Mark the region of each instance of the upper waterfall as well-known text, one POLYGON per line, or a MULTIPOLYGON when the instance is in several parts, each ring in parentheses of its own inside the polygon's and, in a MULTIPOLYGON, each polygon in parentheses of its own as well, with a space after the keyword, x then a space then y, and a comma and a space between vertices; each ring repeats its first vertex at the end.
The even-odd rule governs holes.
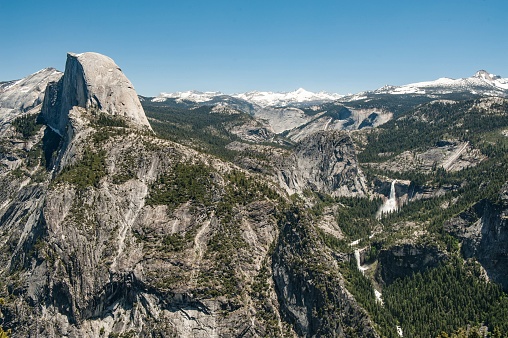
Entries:
POLYGON ((395 187, 395 184, 397 180, 393 180, 391 184, 390 192, 389 197, 383 204, 378 211, 377 216, 379 218, 384 214, 392 213, 393 212, 398 210, 398 205, 395 187))

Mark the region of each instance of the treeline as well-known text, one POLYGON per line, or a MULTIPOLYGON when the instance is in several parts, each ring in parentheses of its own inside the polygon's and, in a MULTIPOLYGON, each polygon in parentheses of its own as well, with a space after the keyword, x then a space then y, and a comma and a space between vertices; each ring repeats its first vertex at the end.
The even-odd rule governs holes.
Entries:
POLYGON ((12 124, 18 132, 22 134, 23 138, 27 139, 35 135, 39 131, 42 126, 41 122, 38 114, 33 114, 29 115, 24 115, 17 118, 12 121, 12 124))
POLYGON ((83 190, 89 187, 97 187, 100 181, 106 174, 106 163, 105 161, 106 151, 102 150, 95 150, 89 147, 86 147, 83 152, 80 160, 73 164, 64 168, 56 178, 55 183, 66 182, 75 185, 79 190, 83 190))
POLYGON ((422 273, 416 273, 412 276, 397 280, 383 290, 383 298, 385 306, 400 323, 405 337, 436 337, 441 331, 451 334, 460 328, 469 325, 474 326, 487 325, 491 331, 496 327, 506 335, 508 331, 508 314, 507 310, 508 300, 498 285, 485 281, 481 275, 480 267, 476 264, 465 265, 460 259, 454 259, 448 263, 422 273))
POLYGON ((378 326, 378 330, 382 337, 393 338, 399 338, 396 328, 398 321, 387 308, 382 305, 376 298, 372 282, 358 270, 356 259, 352 256, 350 260, 351 261, 340 264, 340 270, 346 281, 347 288, 353 295, 358 302, 369 314, 378 326))
POLYGON ((211 107, 205 106, 193 109, 184 109, 162 106, 163 107, 146 106, 145 111, 146 115, 151 118, 150 123, 153 129, 159 136, 194 148, 230 161, 236 156, 237 152, 227 149, 226 146, 233 141, 240 139, 228 131, 225 126, 229 124, 234 124, 247 117, 242 114, 235 114, 231 115, 215 113, 211 113, 211 107))
POLYGON ((499 193, 502 187, 508 180, 508 152, 501 155, 487 160, 474 167, 455 172, 446 172, 443 170, 438 170, 434 176, 427 176, 431 180, 427 183, 437 187, 448 186, 450 190, 444 195, 437 197, 412 201, 401 208, 399 212, 390 214, 383 218, 382 222, 387 226, 400 221, 409 221, 426 222, 430 231, 437 233, 442 233, 443 229, 442 225, 447 220, 463 211, 483 199, 488 199, 494 204, 499 202, 500 197, 499 193))
POLYGON ((160 176, 150 187, 149 195, 146 200, 146 205, 168 205, 170 212, 184 202, 191 201, 205 206, 211 204, 213 186, 212 173, 209 167, 201 163, 195 164, 180 162, 173 167, 171 171, 160 176))
POLYGON ((377 223, 376 218, 375 220, 376 213, 382 204, 382 200, 378 198, 371 200, 367 198, 352 197, 352 198, 345 197, 337 198, 337 203, 343 207, 339 208, 336 218, 337 223, 343 232, 345 234, 352 240, 364 238, 369 236, 373 228, 377 223))
MULTIPOLYGON (((312 213, 316 216, 322 215, 325 208, 333 205, 337 207, 336 216, 336 221, 342 231, 350 240, 354 240, 368 237, 373 227, 377 224, 376 218, 376 213, 382 204, 382 200, 378 198, 371 199, 363 197, 339 197, 335 198, 325 194, 315 193, 318 198, 316 203, 312 209, 312 213)), ((333 239, 327 238, 331 246, 339 245, 338 243, 334 243, 333 239)))
POLYGON ((508 126, 508 113, 504 105, 494 107, 495 112, 487 113, 474 108, 475 101, 463 101, 453 104, 437 102, 421 106, 410 112, 401 118, 389 121, 367 135, 368 146, 358 155, 360 162, 379 162, 384 161, 408 150, 425 150, 436 145, 440 140, 454 138, 460 141, 468 141, 479 148, 484 138, 480 135, 508 126))

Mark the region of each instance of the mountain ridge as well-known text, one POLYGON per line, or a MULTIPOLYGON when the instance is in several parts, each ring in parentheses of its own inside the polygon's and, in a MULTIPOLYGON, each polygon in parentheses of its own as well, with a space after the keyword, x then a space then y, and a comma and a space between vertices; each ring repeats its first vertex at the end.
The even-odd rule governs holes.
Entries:
POLYGON ((124 117, 136 124, 151 129, 138 97, 131 83, 111 58, 97 53, 88 52, 79 54, 68 53, 64 75, 56 82, 52 82, 47 88, 41 114, 48 124, 61 135, 65 135, 69 112, 75 107, 80 107, 86 109, 95 109, 110 114, 124 117))
POLYGON ((300 103, 321 103, 333 101, 348 101, 355 100, 364 95, 371 94, 391 94, 395 95, 404 94, 434 94, 431 89, 440 90, 435 88, 443 87, 441 90, 464 90, 469 91, 475 94, 474 88, 480 88, 484 87, 483 92, 488 95, 495 96, 499 95, 508 96, 508 79, 490 73, 484 70, 479 70, 473 75, 467 78, 451 79, 453 78, 444 77, 434 80, 411 83, 399 86, 387 85, 371 91, 364 91, 354 94, 347 94, 331 93, 322 91, 318 92, 311 92, 301 88, 287 92, 255 91, 250 91, 242 93, 226 94, 219 91, 213 91, 203 92, 196 90, 191 90, 182 92, 162 93, 158 96, 150 99, 154 102, 163 102, 167 99, 174 99, 179 102, 186 101, 203 104, 212 103, 213 99, 223 97, 231 97, 244 100, 250 103, 258 105, 262 107, 289 106, 300 103), (425 92, 426 87, 429 92, 425 92))
POLYGON ((288 92, 252 91, 243 93, 227 94, 215 91, 211 92, 202 92, 195 90, 171 93, 162 93, 158 96, 152 99, 153 102, 162 102, 167 99, 175 99, 178 101, 191 101, 197 103, 205 103, 211 101, 215 98, 220 97, 230 97, 244 100, 250 103, 258 105, 262 107, 273 106, 285 106, 297 103, 312 102, 326 102, 335 100, 341 98, 343 95, 324 92, 318 92, 316 93, 308 91, 302 88, 301 88, 288 92))
MULTIPOLYGON (((129 81, 103 73, 120 71, 105 56, 89 58, 96 64, 89 68, 75 59, 89 54, 71 55, 65 78, 34 91, 36 99, 17 88, 16 95, 32 105, 13 111, 0 134, 0 316, 2 329, 12 329, 13 338, 30 336, 159 337, 367 337, 434 336, 466 328, 472 333, 476 322, 484 331, 508 333, 508 290, 506 242, 508 235, 508 99, 464 94, 465 100, 449 100, 425 94, 378 94, 378 101, 307 103, 294 107, 261 107, 239 98, 217 96, 207 104, 170 100, 166 102, 143 101, 143 110, 129 111, 147 119, 154 132, 122 113, 122 91, 136 94, 129 81), (397 205, 385 214, 386 205, 397 205), (400 116, 391 113, 399 106, 400 116)), ((486 72, 477 72, 477 81, 500 81, 486 72)), ((302 89, 294 97, 309 96, 302 89)), ((0 83, 6 87, 17 81, 0 83)))
POLYGON ((355 100, 364 99, 374 95, 386 94, 393 95, 440 95, 449 94, 455 92, 468 92, 471 94, 477 94, 491 96, 497 96, 508 97, 508 79, 490 73, 484 70, 479 70, 473 75, 467 78, 463 78, 455 79, 444 77, 434 80, 429 81, 417 82, 399 86, 386 85, 378 89, 370 91, 366 91, 346 96, 342 100, 347 102, 355 100))

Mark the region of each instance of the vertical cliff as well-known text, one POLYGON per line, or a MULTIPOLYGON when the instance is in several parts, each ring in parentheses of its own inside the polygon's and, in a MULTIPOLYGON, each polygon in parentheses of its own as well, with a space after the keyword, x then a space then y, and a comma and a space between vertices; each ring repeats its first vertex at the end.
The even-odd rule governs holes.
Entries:
POLYGON ((301 140, 290 155, 282 160, 277 174, 279 182, 291 193, 309 190, 328 194, 334 196, 365 196, 367 191, 365 179, 359 167, 355 146, 347 132, 329 131, 315 133, 301 140))
POLYGON ((75 106, 87 109, 94 109, 112 115, 125 117, 136 125, 151 129, 136 92, 131 83, 111 58, 97 53, 88 52, 80 54, 68 53, 64 75, 57 83, 53 83, 47 87, 42 110, 42 117, 46 120, 47 124, 61 135, 65 134, 68 121, 68 114, 75 106))
POLYGON ((360 307, 352 295, 346 288, 344 279, 339 272, 337 260, 328 251, 326 247, 320 240, 315 229, 306 215, 296 208, 286 214, 273 257, 273 273, 275 286, 280 304, 281 312, 285 320, 292 324, 299 336, 304 337, 348 337, 352 336, 367 337, 379 337, 370 318, 364 309, 360 307))
MULTIPOLYGON (((13 337, 40 336, 56 337, 113 336, 171 337, 279 336, 292 330, 280 318, 277 299, 272 285, 269 249, 278 234, 277 216, 279 204, 285 198, 260 178, 242 171, 233 165, 146 132, 150 127, 131 84, 109 58, 92 52, 76 55, 69 54, 63 78, 47 87, 42 113, 46 126, 38 125, 38 132, 23 139, 9 168, 2 169, 0 195, 0 288, 2 327, 13 329, 13 337)), ((2 134, 2 141, 13 142, 22 135, 13 128, 12 134, 2 134)))
POLYGON ((495 282, 501 284, 505 290, 508 290, 508 278, 506 272, 508 269, 508 240, 508 183, 499 191, 498 200, 494 201, 486 199, 477 203, 467 210, 450 220, 445 225, 445 229, 450 233, 460 239, 462 243, 462 249, 463 255, 467 258, 476 258, 486 271, 489 278, 495 282))

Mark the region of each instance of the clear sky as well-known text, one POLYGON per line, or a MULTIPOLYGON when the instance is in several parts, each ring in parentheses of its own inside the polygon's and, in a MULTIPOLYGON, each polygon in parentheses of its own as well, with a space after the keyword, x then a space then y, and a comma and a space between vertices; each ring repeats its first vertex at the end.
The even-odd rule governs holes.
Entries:
POLYGON ((389 0, 355 1, 211 0, 147 1, 0 0, 1 47, 0 52, 0 81, 18 79, 46 67, 64 69, 66 52, 94 51, 108 55, 116 61, 141 95, 154 96, 162 92, 182 91, 191 89, 232 93, 254 90, 289 91, 302 87, 312 91, 326 91, 344 94, 374 89, 387 84, 397 85, 446 77, 458 78, 472 76, 479 68, 508 78, 508 0, 389 0))

